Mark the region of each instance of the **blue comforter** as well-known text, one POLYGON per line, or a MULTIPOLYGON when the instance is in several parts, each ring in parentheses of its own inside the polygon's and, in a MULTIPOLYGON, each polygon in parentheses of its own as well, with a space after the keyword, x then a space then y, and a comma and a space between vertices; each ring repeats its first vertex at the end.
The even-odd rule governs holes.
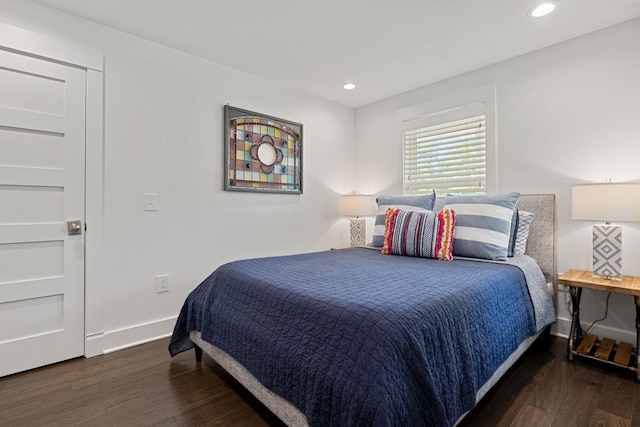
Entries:
POLYGON ((200 331, 203 339, 225 351, 246 367, 260 382, 304 412, 311 426, 452 426, 460 416, 474 407, 478 390, 523 340, 539 332, 524 273, 517 266, 468 260, 441 261, 419 258, 385 255, 367 249, 353 248, 345 250, 237 261, 221 266, 189 295, 178 318, 169 348, 172 356, 194 346, 187 334, 193 330, 200 331))

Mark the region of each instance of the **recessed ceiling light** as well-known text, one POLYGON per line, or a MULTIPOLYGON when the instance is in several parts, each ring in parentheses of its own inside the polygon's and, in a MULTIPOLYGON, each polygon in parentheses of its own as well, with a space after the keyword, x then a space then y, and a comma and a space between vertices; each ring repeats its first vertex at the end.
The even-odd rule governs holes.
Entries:
POLYGON ((541 17, 549 14, 555 10, 557 6, 557 2, 553 1, 541 3, 533 7, 528 11, 528 15, 535 17, 541 17))
POLYGON ((346 90, 352 90, 356 88, 356 85, 352 83, 347 83, 343 85, 343 88, 346 90))

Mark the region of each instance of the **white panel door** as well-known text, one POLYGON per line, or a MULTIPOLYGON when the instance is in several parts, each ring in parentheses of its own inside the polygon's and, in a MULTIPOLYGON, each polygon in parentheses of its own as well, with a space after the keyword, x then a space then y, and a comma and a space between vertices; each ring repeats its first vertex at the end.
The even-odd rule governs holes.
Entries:
POLYGON ((7 51, 0 50, 0 377, 14 373, 83 355, 84 351, 84 212, 85 160, 85 70, 7 51), (67 225, 68 220, 82 220, 81 234, 69 235, 67 225))

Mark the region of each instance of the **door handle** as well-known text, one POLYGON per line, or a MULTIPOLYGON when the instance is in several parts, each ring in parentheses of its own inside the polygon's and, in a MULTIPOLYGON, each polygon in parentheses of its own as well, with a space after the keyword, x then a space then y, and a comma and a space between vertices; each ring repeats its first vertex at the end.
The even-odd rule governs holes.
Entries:
POLYGON ((82 221, 80 220, 74 220, 72 221, 67 221, 68 235, 75 235, 82 234, 82 221))

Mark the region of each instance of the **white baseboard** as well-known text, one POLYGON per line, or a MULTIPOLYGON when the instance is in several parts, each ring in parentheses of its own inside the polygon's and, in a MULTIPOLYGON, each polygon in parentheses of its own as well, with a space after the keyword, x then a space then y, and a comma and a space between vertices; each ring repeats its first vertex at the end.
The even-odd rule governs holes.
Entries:
MULTIPOLYGON (((636 345, 636 330, 630 331, 600 325, 596 325, 590 333, 596 335, 600 338, 605 337, 613 339, 617 342, 623 341, 636 345)), ((569 336, 571 324, 571 319, 562 318, 558 318, 556 324, 553 325, 551 329, 551 334, 563 338, 568 338, 569 336)), ((589 328, 589 323, 581 322, 583 329, 589 328)))
MULTIPOLYGON (((552 325, 551 334, 557 336, 564 338, 569 338, 571 323, 571 314, 567 307, 569 301, 569 288, 563 285, 558 285, 557 308, 558 318, 556 324, 552 325)), ((594 327, 590 333, 596 335, 600 338, 606 337, 612 339, 618 342, 624 341, 632 344, 636 347, 636 332, 635 328, 631 330, 615 328, 599 322, 594 327)), ((582 328, 585 329, 589 327, 591 322, 581 321, 582 328)))
POLYGON ((127 327, 102 333, 96 333, 86 337, 85 344, 85 357, 91 357, 116 351, 142 344, 171 336, 177 317, 176 315, 171 317, 127 327))
MULTIPOLYGON (((85 348, 85 357, 91 357, 116 351, 168 337, 172 333, 177 317, 173 316, 168 318, 106 332, 93 334, 86 337, 85 348)), ((631 342, 635 347, 636 339, 635 331, 629 331, 603 326, 599 326, 592 332, 600 337, 607 337, 619 341, 631 342)), ((563 338, 568 338, 571 324, 571 319, 559 317, 551 329, 551 334, 563 338)), ((582 324, 584 329, 590 325, 582 324)))
POLYGON ((91 334, 86 336, 85 341, 85 357, 89 358, 90 357, 98 356, 103 354, 103 344, 104 332, 99 332, 101 333, 97 333, 91 334))
POLYGON ((555 324, 551 328, 551 335, 552 335, 567 339, 569 335, 571 322, 570 319, 566 319, 558 318, 555 324))

